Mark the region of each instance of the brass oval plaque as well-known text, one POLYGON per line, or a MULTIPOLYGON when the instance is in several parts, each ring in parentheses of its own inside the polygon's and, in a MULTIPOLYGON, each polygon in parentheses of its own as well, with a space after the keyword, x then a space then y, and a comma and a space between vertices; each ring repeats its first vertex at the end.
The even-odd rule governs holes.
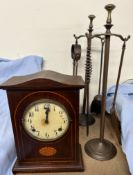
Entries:
POLYGON ((42 147, 39 151, 40 154, 44 156, 52 156, 56 154, 57 150, 55 148, 51 147, 42 147))

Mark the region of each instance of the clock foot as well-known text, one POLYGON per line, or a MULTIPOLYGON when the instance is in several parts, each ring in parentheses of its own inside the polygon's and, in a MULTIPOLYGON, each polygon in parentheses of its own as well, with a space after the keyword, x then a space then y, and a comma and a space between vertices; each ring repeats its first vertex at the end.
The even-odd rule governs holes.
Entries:
POLYGON ((52 161, 49 162, 45 160, 46 161, 36 161, 22 162, 20 163, 17 159, 16 161, 12 171, 13 171, 14 175, 16 173, 30 173, 47 172, 79 172, 84 171, 84 167, 83 163, 81 145, 79 145, 79 149, 78 156, 77 160, 72 160, 64 161, 66 160, 60 161, 62 160, 57 160, 52 162, 52 161))
MULTIPOLYGON (((86 126, 87 125, 86 120, 87 115, 85 114, 80 114, 79 121, 79 125, 82 126, 86 126)), ((89 114, 88 117, 88 125, 91 125, 95 123, 95 119, 93 115, 91 114, 89 114)))

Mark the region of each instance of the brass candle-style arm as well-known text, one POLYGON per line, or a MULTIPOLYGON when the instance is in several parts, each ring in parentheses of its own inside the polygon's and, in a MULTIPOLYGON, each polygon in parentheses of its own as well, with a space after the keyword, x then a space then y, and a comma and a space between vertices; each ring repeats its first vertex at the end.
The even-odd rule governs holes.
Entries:
POLYGON ((73 35, 76 40, 76 41, 81 38, 83 37, 87 37, 84 35, 76 36, 75 34, 73 35))
MULTIPOLYGON (((90 39, 99 38, 100 39, 103 35, 103 37, 108 36, 114 36, 119 38, 123 41, 128 41, 129 40, 131 36, 129 35, 126 37, 121 36, 123 35, 112 33, 103 33, 99 34, 95 34, 91 36, 90 39)), ((89 36, 86 32, 86 37, 89 37, 89 36)))

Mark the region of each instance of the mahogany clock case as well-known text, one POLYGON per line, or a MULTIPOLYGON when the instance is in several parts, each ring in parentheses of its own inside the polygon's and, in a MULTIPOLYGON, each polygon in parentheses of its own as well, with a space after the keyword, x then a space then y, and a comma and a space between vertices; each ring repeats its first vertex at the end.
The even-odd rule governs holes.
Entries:
POLYGON ((13 172, 43 172, 78 171, 83 171, 84 169, 81 150, 79 142, 79 89, 84 87, 84 83, 82 79, 78 76, 78 83, 74 84, 72 79, 65 76, 62 80, 63 76, 54 72, 49 71, 44 71, 39 74, 36 74, 32 76, 16 77, 6 82, 2 85, 0 87, 7 90, 8 99, 13 129, 15 141, 17 156, 17 160, 13 168, 13 172), (37 100, 41 100, 44 99, 48 99, 56 101, 61 104, 65 107, 68 113, 70 121, 69 127, 66 133, 60 138, 56 140, 52 141, 43 141, 35 139, 28 134, 25 130, 22 123, 22 118, 24 114, 26 107, 32 103, 37 100), (48 78, 45 77, 45 73, 46 75, 48 78))

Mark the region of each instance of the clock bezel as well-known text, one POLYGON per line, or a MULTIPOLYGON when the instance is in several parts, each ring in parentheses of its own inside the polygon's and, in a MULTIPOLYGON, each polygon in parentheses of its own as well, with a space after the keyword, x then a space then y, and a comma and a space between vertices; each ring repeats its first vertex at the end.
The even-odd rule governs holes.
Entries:
MULTIPOLYGON (((55 91, 32 91, 23 97, 18 103, 15 109, 13 117, 15 122, 15 128, 18 130, 15 132, 19 133, 18 132, 25 135, 26 138, 37 143, 41 142, 40 143, 40 144, 42 143, 49 144, 53 142, 60 142, 60 140, 64 140, 67 135, 69 135, 73 121, 77 120, 78 119, 76 117, 77 113, 70 100, 64 96, 64 91, 63 94, 59 93, 55 91), (43 98, 49 98, 49 99, 57 101, 63 105, 64 105, 67 110, 68 114, 70 117, 70 119, 73 118, 70 123, 66 133, 63 136, 56 140, 50 141, 47 142, 38 140, 33 138, 27 134, 27 133, 23 128, 21 120, 22 122, 22 119, 23 115, 26 108, 26 107, 36 100, 42 99, 43 98), (17 126, 17 123, 21 123, 21 124, 18 128, 17 126), (21 115, 18 114, 21 113, 21 115), (74 117, 71 117, 72 116, 74 117)), ((74 131, 76 128, 74 129, 73 127, 74 131)), ((22 145, 24 144, 22 143, 21 143, 22 145)))
POLYGON ((69 128, 70 124, 70 123, 72 120, 70 116, 68 111, 64 105, 56 100, 55 100, 48 98, 43 98, 36 100, 32 102, 28 105, 24 111, 23 115, 21 121, 22 119, 22 125, 25 132, 31 137, 36 140, 42 141, 43 142, 47 142, 54 141, 59 139, 65 135, 69 128), (47 103, 54 104, 58 106, 65 111, 68 121, 67 127, 66 127, 64 132, 62 132, 62 134, 54 138, 50 139, 42 139, 34 135, 28 131, 24 124, 24 121, 23 121, 25 117, 25 115, 27 112, 33 105, 38 104, 40 103, 47 103))

